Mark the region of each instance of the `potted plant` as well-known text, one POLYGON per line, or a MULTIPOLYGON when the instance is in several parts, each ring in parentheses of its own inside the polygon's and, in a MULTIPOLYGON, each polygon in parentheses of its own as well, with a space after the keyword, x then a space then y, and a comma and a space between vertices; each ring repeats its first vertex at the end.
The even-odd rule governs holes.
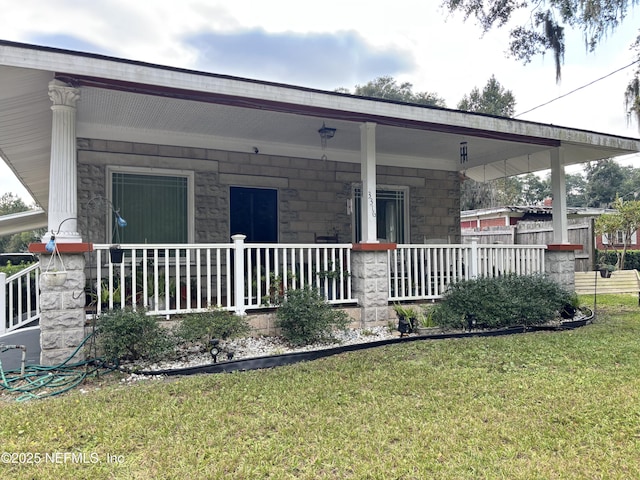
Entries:
MULTIPOLYGON (((154 274, 150 273, 147 278, 147 292, 149 305, 152 309, 165 310, 168 306, 166 303, 166 278, 164 270, 158 272, 158 278, 157 305, 156 302, 154 279, 154 274)), ((176 289, 176 283, 174 277, 169 277, 169 288, 168 292, 170 301, 174 304, 176 289)))
POLYGON ((48 270, 41 273, 40 278, 41 282, 49 286, 60 286, 64 284, 67 278, 67 270, 53 270, 48 270))
MULTIPOLYGON (((121 288, 121 284, 114 285, 113 292, 112 291, 113 304, 115 308, 119 308, 121 303, 122 295, 121 288)), ((101 303, 103 307, 107 307, 109 303, 109 286, 107 282, 103 282, 100 295, 101 299, 101 303)))
POLYGON ((402 336, 406 334, 413 333, 417 327, 418 321, 418 312, 414 308, 410 306, 406 306, 396 303, 393 307, 395 312, 398 317, 398 330, 402 336))
POLYGON ((434 318, 434 308, 431 306, 427 306, 422 309, 418 316, 417 321, 416 333, 423 335, 428 334, 436 330, 440 330, 440 327, 435 323, 434 318))
POLYGON ((50 287, 63 285, 67 278, 67 272, 61 255, 55 243, 53 243, 53 251, 51 252, 51 256, 47 265, 46 270, 41 271, 40 279, 43 284, 50 287))
POLYGON ((110 262, 114 264, 118 264, 122 263, 124 250, 119 246, 121 245, 111 245, 109 250, 110 258, 110 262))
POLYGON ((600 264, 598 265, 597 266, 597 270, 598 269, 602 278, 609 278, 611 277, 611 273, 616 270, 616 265, 608 264, 600 264))

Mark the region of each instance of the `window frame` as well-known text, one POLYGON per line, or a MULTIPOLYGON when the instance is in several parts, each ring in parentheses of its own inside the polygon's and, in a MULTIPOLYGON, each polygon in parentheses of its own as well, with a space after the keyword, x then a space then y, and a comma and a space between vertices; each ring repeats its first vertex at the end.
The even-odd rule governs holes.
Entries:
MULTIPOLYGON (((193 243, 195 234, 195 221, 194 217, 195 207, 195 174, 193 170, 171 169, 166 169, 150 167, 137 167, 109 165, 106 170, 106 196, 109 201, 113 202, 113 173, 140 175, 172 177, 181 177, 187 179, 187 243, 193 243)), ((106 211, 106 238, 111 242, 111 237, 110 233, 113 229, 114 216, 106 211)))
MULTIPOLYGON (((376 184, 376 203, 378 199, 378 191, 389 191, 402 192, 404 205, 403 212, 403 220, 404 226, 403 230, 404 244, 410 243, 410 208, 409 201, 410 187, 405 185, 376 184)), ((352 191, 353 207, 352 211, 353 219, 351 223, 352 237, 354 243, 358 242, 356 235, 356 220, 360 214, 358 211, 356 199, 356 191, 359 189, 362 193, 362 183, 360 182, 352 184, 352 191)), ((377 239, 379 239, 380 232, 377 232, 377 239)))

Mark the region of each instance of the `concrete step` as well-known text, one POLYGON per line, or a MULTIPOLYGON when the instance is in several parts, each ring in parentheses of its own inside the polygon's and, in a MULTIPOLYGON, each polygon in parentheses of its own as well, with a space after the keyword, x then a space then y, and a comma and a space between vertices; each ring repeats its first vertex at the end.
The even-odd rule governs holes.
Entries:
POLYGON ((576 293, 581 294, 592 294, 596 288, 598 293, 636 293, 640 292, 640 277, 637 270, 622 270, 612 272, 611 278, 602 278, 598 271, 580 272, 575 272, 575 285, 576 293))

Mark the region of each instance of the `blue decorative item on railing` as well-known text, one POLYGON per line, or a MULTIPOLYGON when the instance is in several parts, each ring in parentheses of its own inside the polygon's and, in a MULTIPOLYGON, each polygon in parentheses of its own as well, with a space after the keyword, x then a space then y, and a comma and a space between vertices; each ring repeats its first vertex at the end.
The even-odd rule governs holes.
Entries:
POLYGON ((46 251, 50 253, 53 253, 55 249, 55 236, 52 235, 51 237, 45 246, 46 251))
POLYGON ((120 227, 126 227, 127 225, 127 221, 123 218, 122 218, 118 212, 114 212, 116 217, 117 225, 120 227))

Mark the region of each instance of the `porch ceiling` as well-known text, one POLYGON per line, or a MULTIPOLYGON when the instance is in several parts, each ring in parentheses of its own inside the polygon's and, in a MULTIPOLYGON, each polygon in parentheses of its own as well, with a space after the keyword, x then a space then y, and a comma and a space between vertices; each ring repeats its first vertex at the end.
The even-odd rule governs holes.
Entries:
POLYGON ((47 91, 49 81, 56 77, 79 87, 81 92, 77 116, 77 137, 218 149, 250 153, 257 147, 260 155, 284 155, 321 160, 323 153, 330 160, 360 162, 360 125, 367 121, 376 123, 377 164, 431 168, 455 171, 463 170, 471 179, 484 180, 550 168, 550 149, 562 145, 566 165, 640 151, 640 140, 497 117, 355 97, 347 95, 163 67, 142 63, 0 41, 0 153, 39 205, 46 210, 48 201, 49 156, 51 142, 51 105, 47 91), (326 150, 322 151, 318 130, 323 123, 337 130, 334 138, 328 141, 326 150), (463 166, 460 162, 459 144, 467 141, 469 160, 463 166))

